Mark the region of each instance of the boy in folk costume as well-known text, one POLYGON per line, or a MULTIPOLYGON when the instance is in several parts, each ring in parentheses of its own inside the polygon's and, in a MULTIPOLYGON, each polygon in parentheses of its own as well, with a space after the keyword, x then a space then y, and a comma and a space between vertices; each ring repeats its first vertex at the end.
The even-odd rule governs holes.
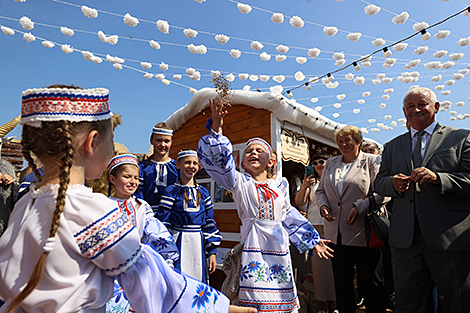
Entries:
MULTIPOLYGON (((117 278, 136 312, 166 312, 183 313, 200 311, 217 312, 229 312, 229 300, 210 287, 189 277, 175 272, 167 263, 161 255, 148 245, 142 243, 138 232, 128 215, 123 213, 116 202, 84 186, 85 179, 92 179, 100 176, 113 154, 113 135, 108 90, 103 88, 89 89, 58 85, 47 88, 29 89, 23 92, 21 123, 23 127, 22 140, 23 154, 38 178, 38 183, 32 184, 29 192, 17 202, 10 218, 8 227, 0 240, 0 296, 6 302, 0 308, 0 312, 65 312, 104 313, 106 303, 113 294, 113 280, 117 278), (38 156, 44 166, 44 176, 38 172, 31 154, 38 156)), ((242 308, 230 306, 230 312, 241 312, 242 308)))
POLYGON ((166 123, 157 123, 153 129, 150 141, 153 147, 153 153, 148 159, 144 160, 139 163, 139 169, 140 182, 139 187, 135 194, 136 197, 145 200, 151 207, 155 214, 157 212, 162 193, 166 187, 175 183, 178 181, 178 171, 176 167, 176 161, 169 157, 169 153, 172 143, 173 130, 166 123))
POLYGON ((217 248, 220 244, 222 237, 215 225, 213 205, 208 190, 202 186, 197 185, 194 177, 199 169, 199 162, 196 151, 192 150, 184 150, 179 152, 176 165, 180 171, 180 179, 178 183, 167 187, 164 191, 161 200, 157 218, 163 222, 173 235, 181 255, 178 264, 182 272, 198 280, 208 283, 209 277, 216 269, 217 264, 216 259, 217 248))
POLYGON ((272 149, 267 142, 259 138, 250 139, 247 143, 243 155, 242 167, 246 173, 236 172, 232 155, 232 146, 229 140, 222 135, 223 118, 228 112, 210 100, 212 112, 212 123, 209 135, 204 136, 199 142, 198 155, 205 169, 214 180, 232 193, 242 224, 240 232, 241 240, 244 244, 242 255, 239 296, 238 300, 241 305, 257 308, 259 312, 296 312, 299 308, 297 295, 292 275, 291 260, 289 253, 289 238, 301 253, 314 248, 318 255, 325 258, 331 257, 332 250, 326 245, 329 241, 321 240, 318 234, 311 224, 290 204, 288 185, 284 178, 274 180, 268 178, 268 169, 273 166, 272 149))

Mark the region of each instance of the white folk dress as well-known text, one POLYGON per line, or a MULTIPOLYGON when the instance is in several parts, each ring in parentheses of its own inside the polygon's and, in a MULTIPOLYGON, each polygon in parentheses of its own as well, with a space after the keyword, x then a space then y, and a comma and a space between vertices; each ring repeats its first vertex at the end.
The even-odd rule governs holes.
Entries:
POLYGON ((242 222, 241 231, 241 241, 245 243, 242 255, 239 296, 238 300, 240 305, 254 307, 260 312, 296 312, 299 308, 298 300, 292 273, 291 258, 289 252, 289 238, 298 249, 302 253, 313 248, 320 240, 319 236, 311 224, 290 204, 288 183, 284 178, 258 183, 249 175, 236 172, 232 155, 232 146, 229 139, 211 130, 211 135, 204 136, 200 141, 198 150, 199 158, 208 174, 218 183, 228 190, 232 192, 237 211, 242 222))
MULTIPOLYGON (((186 276, 176 273, 156 251, 148 245, 141 243, 141 238, 131 221, 112 200, 81 185, 71 185, 67 191, 64 210, 61 216, 54 247, 47 257, 44 271, 38 286, 20 305, 15 312, 105 312, 107 302, 113 294, 113 279, 117 278, 132 306, 136 312, 228 312, 229 300, 211 287, 186 276)), ((58 185, 49 185, 37 190, 32 190, 17 202, 11 216, 7 230, 0 239, 0 295, 6 303, 0 308, 0 312, 4 312, 10 302, 23 288, 29 279, 35 264, 43 252, 43 248, 48 236, 56 201, 58 185)))

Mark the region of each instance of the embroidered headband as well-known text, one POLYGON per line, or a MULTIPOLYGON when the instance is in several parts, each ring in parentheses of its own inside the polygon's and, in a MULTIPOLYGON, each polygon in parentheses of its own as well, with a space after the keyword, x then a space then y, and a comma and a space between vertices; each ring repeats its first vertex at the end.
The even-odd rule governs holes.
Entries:
POLYGON ((137 157, 131 154, 121 154, 123 155, 118 155, 112 158, 108 165, 108 169, 110 173, 116 167, 122 164, 132 164, 138 166, 138 164, 137 157))
POLYGON ((153 127, 153 129, 152 133, 155 134, 166 135, 173 136, 173 130, 169 129, 159 128, 153 127))
POLYGON ((183 150, 185 151, 181 151, 178 153, 177 160, 178 160, 184 157, 191 156, 193 156, 198 157, 197 152, 193 150, 183 150))
POLYGON ((43 121, 51 121, 90 122, 110 119, 112 115, 109 106, 109 90, 104 88, 86 89, 50 88, 40 88, 36 89, 28 89, 23 91, 22 102, 22 112, 20 124, 36 127, 41 127, 43 121))
POLYGON ((252 138, 248 140, 245 147, 243 151, 245 151, 250 145, 254 144, 258 144, 265 148, 265 149, 271 157, 272 153, 272 149, 270 145, 264 140, 260 138, 252 138))

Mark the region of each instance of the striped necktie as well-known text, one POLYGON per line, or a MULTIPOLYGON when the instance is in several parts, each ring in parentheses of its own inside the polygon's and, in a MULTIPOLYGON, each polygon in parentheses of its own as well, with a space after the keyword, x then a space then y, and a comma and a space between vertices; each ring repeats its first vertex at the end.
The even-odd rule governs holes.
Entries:
POLYGON ((418 136, 414 151, 412 156, 413 158, 413 164, 415 169, 421 167, 422 165, 422 138, 424 133, 424 129, 423 131, 419 131, 415 134, 418 136))

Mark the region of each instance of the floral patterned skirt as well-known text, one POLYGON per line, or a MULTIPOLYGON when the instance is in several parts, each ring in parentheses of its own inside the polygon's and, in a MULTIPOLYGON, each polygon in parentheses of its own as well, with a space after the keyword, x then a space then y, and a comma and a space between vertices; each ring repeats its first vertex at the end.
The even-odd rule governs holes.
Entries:
POLYGON ((291 258, 289 252, 289 237, 287 232, 283 227, 280 221, 261 220, 257 219, 246 239, 244 248, 242 254, 240 281, 239 301, 240 305, 253 307, 257 308, 259 312, 297 312, 298 308, 298 300, 292 273, 291 258))

